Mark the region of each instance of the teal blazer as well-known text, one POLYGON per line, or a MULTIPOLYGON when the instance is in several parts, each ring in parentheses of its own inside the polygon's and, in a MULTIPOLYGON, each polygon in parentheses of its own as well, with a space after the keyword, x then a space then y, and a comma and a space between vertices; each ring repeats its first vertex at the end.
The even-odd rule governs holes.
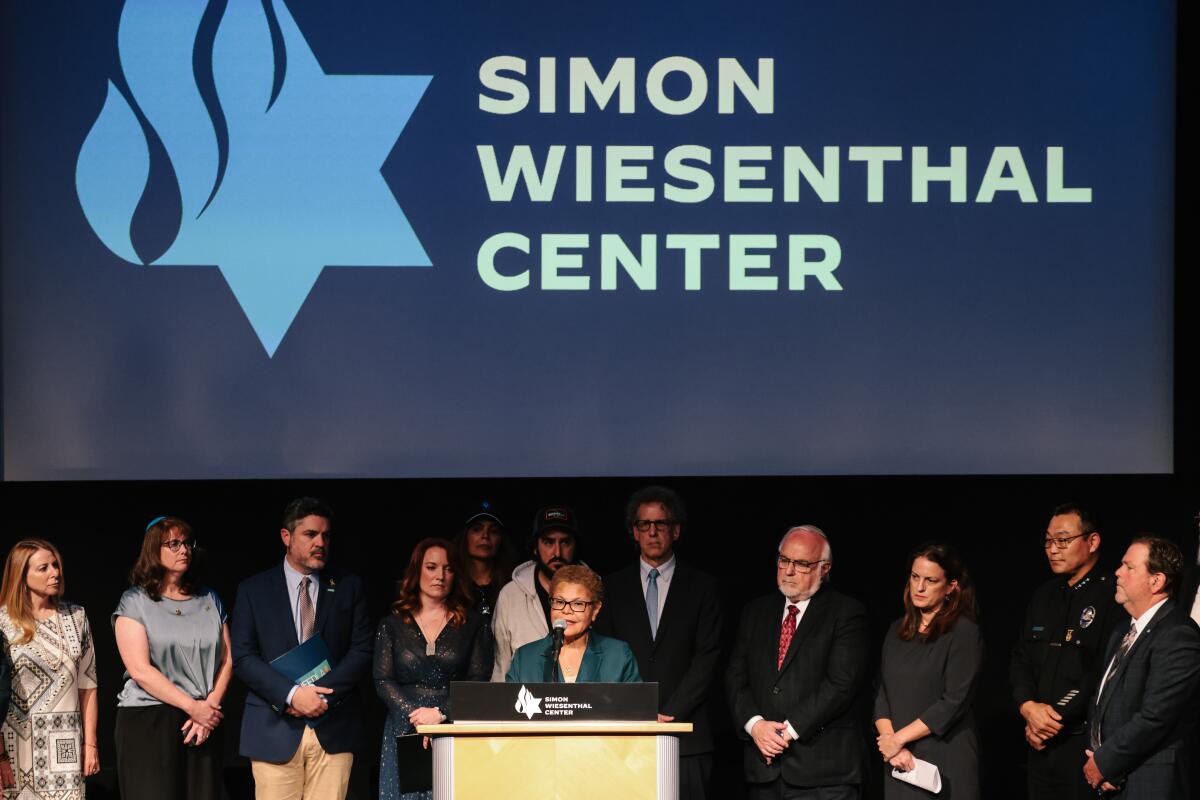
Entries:
MULTIPOLYGON (((624 641, 599 635, 592 632, 589 637, 576 682, 642 682, 636 660, 630 648, 624 641)), ((541 639, 524 645, 516 651, 506 676, 506 682, 528 683, 545 682, 564 682, 558 663, 550 664, 553 637, 549 635, 541 639)))

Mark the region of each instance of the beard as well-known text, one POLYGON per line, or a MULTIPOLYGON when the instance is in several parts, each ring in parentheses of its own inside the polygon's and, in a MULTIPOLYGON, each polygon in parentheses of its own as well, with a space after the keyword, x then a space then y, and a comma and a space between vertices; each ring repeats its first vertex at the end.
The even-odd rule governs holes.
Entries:
POLYGON ((539 560, 537 564, 538 571, 548 579, 553 577, 554 572, 563 566, 569 565, 571 562, 565 560, 554 562, 558 565, 553 567, 539 560))

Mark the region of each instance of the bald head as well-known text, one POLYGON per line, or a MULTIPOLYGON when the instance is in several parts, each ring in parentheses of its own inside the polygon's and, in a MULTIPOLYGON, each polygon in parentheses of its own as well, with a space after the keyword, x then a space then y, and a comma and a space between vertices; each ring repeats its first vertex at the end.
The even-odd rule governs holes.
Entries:
POLYGON ((828 562, 832 561, 831 547, 825 534, 818 526, 807 524, 792 527, 787 530, 779 544, 779 552, 783 551, 792 537, 805 537, 798 540, 810 547, 814 544, 820 548, 820 558, 828 562))
POLYGON ((819 591, 831 568, 831 550, 828 540, 820 529, 810 525, 803 525, 790 528, 781 540, 777 562, 777 582, 779 590, 793 603, 808 599, 819 591))

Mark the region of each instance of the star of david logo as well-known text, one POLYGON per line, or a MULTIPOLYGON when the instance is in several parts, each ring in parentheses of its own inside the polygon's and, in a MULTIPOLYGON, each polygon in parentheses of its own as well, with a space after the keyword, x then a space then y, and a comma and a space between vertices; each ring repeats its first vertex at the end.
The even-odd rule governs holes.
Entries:
POLYGON ((518 699, 514 707, 517 712, 524 714, 531 720, 534 715, 542 712, 540 708, 541 699, 534 697, 525 685, 521 685, 518 695, 518 699))
POLYGON ((428 267, 431 262, 379 171, 432 78, 428 76, 326 75, 282 0, 170 0, 126 0, 120 20, 117 45, 129 95, 110 80, 104 106, 84 142, 77 161, 76 188, 86 219, 105 246, 128 263, 159 266, 217 265, 269 357, 273 356, 325 266, 428 267), (145 199, 153 159, 164 149, 177 185, 180 214, 177 233, 163 252, 139 252, 130 228, 145 199), (205 38, 213 13, 220 13, 214 36, 205 38))

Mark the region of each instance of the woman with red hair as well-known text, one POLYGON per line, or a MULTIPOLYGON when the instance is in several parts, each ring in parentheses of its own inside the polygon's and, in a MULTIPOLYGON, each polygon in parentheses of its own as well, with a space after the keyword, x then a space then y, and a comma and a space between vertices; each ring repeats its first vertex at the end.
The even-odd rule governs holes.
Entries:
POLYGON ((380 769, 380 800, 420 797, 420 793, 401 794, 401 777, 397 774, 396 737, 414 732, 416 726, 443 722, 447 719, 450 681, 487 681, 491 674, 493 655, 492 639, 485 617, 476 610, 455 548, 445 539, 427 538, 418 543, 410 558, 391 614, 380 621, 376 637, 373 674, 377 692, 388 712, 383 735, 380 769))

